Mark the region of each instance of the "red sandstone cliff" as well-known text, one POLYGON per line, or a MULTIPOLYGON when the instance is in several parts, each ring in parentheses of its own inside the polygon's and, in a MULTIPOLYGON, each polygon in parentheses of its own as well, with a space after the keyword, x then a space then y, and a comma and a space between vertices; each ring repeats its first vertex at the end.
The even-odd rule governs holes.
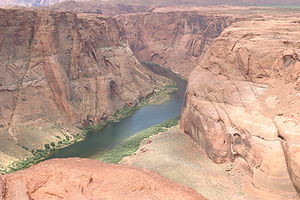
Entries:
POLYGON ((218 163, 233 162, 245 165, 250 177, 250 183, 244 187, 249 199, 280 199, 284 200, 298 199, 297 190, 300 194, 300 108, 299 104, 300 86, 300 66, 299 35, 300 31, 299 22, 294 18, 276 18, 252 20, 244 22, 239 22, 224 31, 221 35, 213 44, 197 68, 193 71, 189 81, 185 104, 181 121, 181 127, 188 134, 204 149, 209 158, 218 163))
POLYGON ((168 13, 155 13, 135 14, 119 16, 120 21, 122 21, 124 25, 129 43, 136 56, 141 60, 162 65, 170 68, 174 71, 186 77, 188 77, 190 73, 199 62, 199 58, 207 49, 211 44, 212 41, 229 25, 235 20, 230 17, 216 16, 206 16, 191 12, 170 12, 168 13))
POLYGON ((133 54, 125 38, 123 29, 115 19, 100 16, 91 18, 78 18, 75 14, 60 12, 13 10, 0 10, 0 150, 0 163, 8 164, 4 161, 25 157, 29 151, 38 147, 42 144, 57 140, 67 134, 74 134, 78 132, 73 126, 81 127, 102 122, 121 108, 126 105, 132 106, 139 102, 139 99, 152 93, 157 81, 162 80, 141 66, 133 54))

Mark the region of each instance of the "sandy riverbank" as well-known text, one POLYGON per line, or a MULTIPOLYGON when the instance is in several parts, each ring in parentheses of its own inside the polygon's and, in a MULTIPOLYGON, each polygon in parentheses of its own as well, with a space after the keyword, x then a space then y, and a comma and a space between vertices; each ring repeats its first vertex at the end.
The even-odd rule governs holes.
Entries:
POLYGON ((211 200, 234 200, 244 199, 245 197, 241 187, 241 180, 245 174, 238 170, 231 170, 231 164, 227 164, 219 165, 215 164, 206 157, 195 143, 191 139, 190 137, 180 132, 177 126, 167 132, 161 133, 144 140, 135 155, 124 158, 121 162, 123 164, 144 168, 154 171, 180 184, 193 188, 205 197, 211 200))

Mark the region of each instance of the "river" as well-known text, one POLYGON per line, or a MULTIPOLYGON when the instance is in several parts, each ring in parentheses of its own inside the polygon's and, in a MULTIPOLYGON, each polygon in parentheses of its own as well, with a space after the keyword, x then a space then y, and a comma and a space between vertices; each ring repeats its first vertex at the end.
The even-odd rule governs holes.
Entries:
POLYGON ((126 139, 143 130, 155 125, 159 124, 164 121, 171 119, 179 115, 181 112, 185 90, 186 90, 186 81, 178 77, 176 74, 169 70, 161 67, 157 65, 149 65, 143 65, 149 68, 154 72, 160 75, 171 79, 177 83, 178 90, 172 94, 170 100, 162 104, 158 105, 148 105, 135 112, 130 116, 115 123, 110 124, 100 131, 88 135, 85 140, 76 143, 61 149, 56 150, 50 154, 47 159, 58 158, 62 158, 75 157, 95 159, 99 157, 103 152, 110 149, 119 144, 126 139))

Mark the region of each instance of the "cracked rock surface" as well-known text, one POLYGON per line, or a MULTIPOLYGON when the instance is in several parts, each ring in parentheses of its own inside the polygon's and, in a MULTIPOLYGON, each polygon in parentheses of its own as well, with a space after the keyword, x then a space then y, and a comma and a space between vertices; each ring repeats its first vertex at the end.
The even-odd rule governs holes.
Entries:
POLYGON ((249 181, 244 187, 249 199, 298 199, 300 190, 300 99, 300 52, 299 47, 300 26, 294 17, 288 18, 269 18, 239 22, 226 29, 214 42, 199 65, 192 73, 189 81, 184 108, 181 121, 181 128, 195 140, 205 151, 209 158, 217 163, 236 162, 243 162, 246 166, 250 176, 249 181))

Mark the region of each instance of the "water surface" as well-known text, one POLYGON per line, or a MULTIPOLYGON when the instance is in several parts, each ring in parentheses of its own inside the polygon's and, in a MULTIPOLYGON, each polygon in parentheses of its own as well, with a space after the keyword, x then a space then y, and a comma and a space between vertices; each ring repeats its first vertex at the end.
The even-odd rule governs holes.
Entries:
POLYGON ((162 104, 158 105, 148 105, 135 112, 130 116, 115 123, 110 124, 100 131, 88 135, 85 140, 76 143, 64 148, 55 151, 46 159, 59 158, 77 157, 84 158, 89 158, 94 159, 98 157, 106 150, 108 150, 119 144, 126 139, 143 130, 160 123, 173 118, 177 116, 181 113, 182 103, 183 105, 183 99, 186 87, 186 82, 178 77, 175 73, 156 65, 148 65, 146 66, 156 73, 169 78, 175 81, 179 90, 172 94, 170 100, 162 104))

